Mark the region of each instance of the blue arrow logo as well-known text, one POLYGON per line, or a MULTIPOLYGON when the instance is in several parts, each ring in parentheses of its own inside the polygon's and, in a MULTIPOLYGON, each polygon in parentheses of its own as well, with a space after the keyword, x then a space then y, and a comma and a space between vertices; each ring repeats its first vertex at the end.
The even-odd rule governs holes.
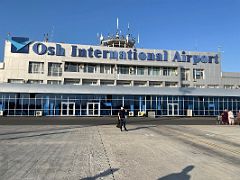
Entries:
POLYGON ((32 41, 27 38, 17 37, 13 37, 8 39, 11 43, 12 45, 12 49, 11 51, 15 53, 28 53, 28 48, 29 50, 28 46, 32 41))
POLYGON ((27 45, 31 43, 31 41, 30 40, 23 42, 20 43, 15 41, 11 39, 8 40, 12 43, 12 45, 17 48, 15 49, 18 51, 23 48, 27 45))

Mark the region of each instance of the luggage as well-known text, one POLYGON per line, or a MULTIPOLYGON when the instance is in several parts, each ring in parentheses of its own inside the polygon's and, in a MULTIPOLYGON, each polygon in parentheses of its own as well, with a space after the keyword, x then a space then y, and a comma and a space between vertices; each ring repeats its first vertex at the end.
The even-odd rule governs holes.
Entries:
POLYGON ((118 118, 116 127, 119 128, 121 127, 121 123, 119 118, 118 118))

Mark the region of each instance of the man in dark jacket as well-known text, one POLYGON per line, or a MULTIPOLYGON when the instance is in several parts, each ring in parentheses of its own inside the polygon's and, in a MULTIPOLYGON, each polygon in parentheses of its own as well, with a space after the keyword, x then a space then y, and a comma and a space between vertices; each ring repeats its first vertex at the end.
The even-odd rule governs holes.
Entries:
POLYGON ((128 131, 126 127, 125 111, 125 110, 122 106, 120 110, 118 113, 118 117, 120 121, 120 129, 122 132, 122 125, 124 127, 125 131, 128 131))

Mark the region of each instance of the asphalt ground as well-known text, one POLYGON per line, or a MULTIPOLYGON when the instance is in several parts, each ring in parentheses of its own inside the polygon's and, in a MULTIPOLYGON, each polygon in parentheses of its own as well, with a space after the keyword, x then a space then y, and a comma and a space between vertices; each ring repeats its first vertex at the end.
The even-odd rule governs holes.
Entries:
MULTIPOLYGON (((116 124, 117 120, 117 117, 108 117, 110 116, 102 117, 48 117, 31 117, 17 116, 19 117, 13 116, 14 117, 8 116, 6 117, 2 116, 4 117, 0 117, 0 125, 105 125, 116 124)), ((164 125, 212 125, 216 124, 217 117, 172 117, 168 117, 149 118, 147 117, 128 117, 127 120, 128 124, 144 124, 149 125, 147 124, 164 125)))
POLYGON ((162 117, 154 119, 133 117, 127 119, 127 125, 128 131, 121 131, 116 126, 116 117, 36 117, 0 117, 0 180, 50 180, 54 179, 87 180, 111 179, 116 180, 182 180, 196 179, 213 180, 238 180, 240 176, 240 126, 220 125, 216 125, 216 119, 208 117, 197 117, 192 118, 180 117, 162 117))

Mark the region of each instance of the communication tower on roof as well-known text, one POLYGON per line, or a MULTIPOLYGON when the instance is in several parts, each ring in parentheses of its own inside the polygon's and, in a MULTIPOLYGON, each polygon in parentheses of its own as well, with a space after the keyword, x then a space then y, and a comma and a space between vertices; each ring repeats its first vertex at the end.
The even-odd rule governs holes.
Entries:
POLYGON ((103 37, 101 34, 100 41, 100 45, 102 46, 113 47, 130 48, 134 48, 135 42, 136 42, 134 37, 129 33, 129 23, 128 26, 128 31, 126 35, 125 36, 121 34, 121 31, 119 29, 119 22, 117 17, 117 30, 115 35, 110 35, 110 33, 107 37, 103 37))

